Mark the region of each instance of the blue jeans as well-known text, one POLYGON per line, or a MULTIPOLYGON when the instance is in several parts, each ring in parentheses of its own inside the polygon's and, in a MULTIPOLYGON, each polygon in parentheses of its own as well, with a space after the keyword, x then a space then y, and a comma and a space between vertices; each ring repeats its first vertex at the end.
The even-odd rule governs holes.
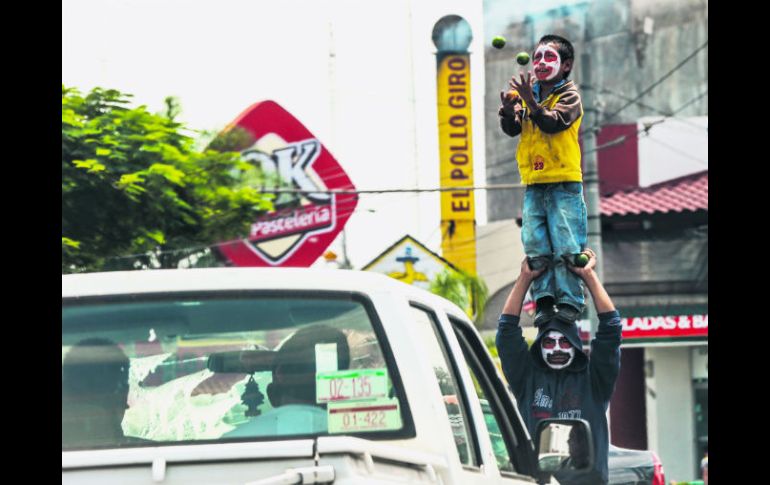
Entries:
POLYGON ((527 186, 523 204, 522 241, 526 255, 531 258, 539 257, 547 263, 547 269, 532 283, 532 292, 535 300, 547 296, 554 297, 556 304, 567 303, 582 311, 585 303, 582 280, 568 268, 562 256, 571 257, 585 249, 587 238, 587 213, 583 195, 582 182, 563 182, 561 183, 535 184, 527 186))

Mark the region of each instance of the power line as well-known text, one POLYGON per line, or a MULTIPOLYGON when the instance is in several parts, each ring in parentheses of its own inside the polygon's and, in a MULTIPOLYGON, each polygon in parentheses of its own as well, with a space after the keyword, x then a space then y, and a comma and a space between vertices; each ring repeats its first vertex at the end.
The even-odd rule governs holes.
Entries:
POLYGON ((689 101, 679 108, 672 113, 672 115, 680 112, 691 104, 695 102, 703 97, 708 95, 708 90, 705 91, 689 101))
POLYGON ((671 150, 678 154, 696 162, 707 167, 707 161, 696 157, 690 154, 664 142, 660 140, 650 137, 648 137, 649 140, 654 142, 671 150))
MULTIPOLYGON (((637 138, 642 134, 649 135, 649 130, 654 126, 662 123, 669 119, 673 119, 673 116, 666 116, 658 120, 645 124, 642 129, 638 130, 636 134, 637 138)), ((625 142, 630 135, 623 135, 623 136, 602 145, 596 147, 593 151, 598 151, 605 148, 618 145, 625 142)), ((681 106, 676 110, 672 112, 672 115, 678 113, 691 104, 700 99, 708 94, 707 89, 705 92, 701 93, 681 106)), ((703 128, 700 124, 696 126, 703 128)))
MULTIPOLYGON (((189 256, 193 256, 197 252, 235 243, 248 243, 247 238, 241 238, 221 243, 214 243, 203 246, 193 246, 189 247, 157 251, 131 255, 113 256, 105 258, 105 260, 132 259, 136 259, 140 257, 155 257, 163 255, 184 252, 190 252, 189 256)), ((486 248, 488 254, 493 252, 513 250, 510 242, 502 242, 502 243, 486 248)), ((451 263, 456 265, 473 259, 473 257, 455 258, 451 263)), ((476 239, 476 241, 492 235, 493 232, 497 232, 500 228, 476 239)), ((487 274, 486 276, 490 276, 505 272, 506 270, 499 271, 487 274)), ((471 245, 470 241, 466 242, 460 242, 458 246, 471 245)), ((516 262, 514 266, 518 266, 519 262, 516 262)))
POLYGON ((702 45, 697 48, 689 55, 681 61, 672 69, 665 74, 634 98, 617 110, 603 119, 611 119, 628 107, 636 102, 681 68, 701 51, 706 48, 708 44, 708 39, 702 45))
MULTIPOLYGON (((625 101, 629 101, 639 106, 649 109, 667 117, 672 118, 679 112, 700 98, 701 97, 697 97, 675 111, 667 111, 647 104, 603 87, 599 88, 587 85, 582 85, 581 88, 586 90, 591 89, 598 90, 600 93, 613 95, 625 101)), ((706 128, 685 118, 677 118, 678 121, 698 128, 705 129, 706 128)))
POLYGON ((398 193, 417 193, 440 192, 457 192, 481 190, 497 190, 526 187, 520 183, 518 184, 496 184, 479 186, 457 187, 446 187, 422 189, 377 189, 369 190, 347 189, 313 190, 281 188, 260 188, 260 191, 267 193, 283 193, 306 194, 375 194, 398 193))
MULTIPOLYGON (((147 257, 188 252, 196 252, 237 243, 246 242, 248 238, 244 237, 227 241, 202 245, 171 249, 165 249, 157 251, 151 251, 143 253, 107 257, 106 260, 129 259, 136 259, 140 257, 147 257)), ((485 239, 506 228, 506 224, 500 226, 483 235, 475 237, 472 241, 474 242, 485 239)), ((357 209, 350 211, 337 212, 336 217, 344 217, 356 212, 368 212, 368 209, 357 209)), ((471 240, 466 240, 455 244, 459 247, 465 247, 471 245, 471 240)), ((431 234, 430 238, 437 231, 442 227, 438 224, 431 234)))
MULTIPOLYGON (((107 257, 106 260, 135 259, 142 257, 158 257, 162 255, 181 253, 191 253, 187 256, 193 256, 196 252, 200 252, 231 244, 248 243, 248 237, 242 237, 222 242, 188 247, 145 252, 145 253, 107 257)), ((507 224, 503 224, 487 233, 472 239, 461 240, 454 243, 455 249, 463 250, 472 245, 477 245, 478 241, 488 238, 505 229, 511 227, 507 224)), ((511 246, 507 243, 503 243, 486 249, 488 253, 503 250, 509 250, 511 246)), ((466 261, 471 261, 471 256, 450 261, 454 264, 460 264, 466 261)), ((343 214, 349 214, 353 212, 360 212, 363 210, 357 209, 343 214)), ((442 227, 439 225, 434 232, 442 227)))

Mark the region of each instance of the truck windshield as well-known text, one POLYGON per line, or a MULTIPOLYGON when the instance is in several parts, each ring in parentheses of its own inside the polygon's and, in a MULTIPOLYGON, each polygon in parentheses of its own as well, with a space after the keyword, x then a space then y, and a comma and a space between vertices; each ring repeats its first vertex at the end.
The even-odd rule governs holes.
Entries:
POLYGON ((108 299, 64 299, 62 311, 62 450, 147 446, 193 442, 264 440, 342 434, 362 435, 372 437, 403 434, 404 396, 384 356, 383 347, 364 302, 347 295, 243 294, 134 296, 108 299))

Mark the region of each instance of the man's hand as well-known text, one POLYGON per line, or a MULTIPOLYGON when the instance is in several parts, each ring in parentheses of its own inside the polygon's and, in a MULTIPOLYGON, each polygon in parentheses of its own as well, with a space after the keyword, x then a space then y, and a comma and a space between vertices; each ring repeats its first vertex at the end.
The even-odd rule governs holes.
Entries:
POLYGON ((586 248, 583 252, 590 257, 589 262, 582 268, 577 266, 567 265, 571 271, 578 275, 585 283, 592 296, 598 314, 616 310, 613 303, 599 279, 597 273, 593 270, 597 263, 596 255, 591 249, 586 248))
POLYGON ((587 248, 582 252, 590 257, 589 261, 584 267, 580 267, 569 264, 568 267, 572 272, 576 273, 579 277, 585 281, 587 278, 592 277, 595 273, 593 269, 596 265, 597 262, 596 255, 590 248, 587 248))
POLYGON ((545 271, 545 267, 538 270, 533 270, 529 268, 528 258, 525 257, 521 265, 521 270, 519 278, 526 282, 530 283, 538 277, 545 271))
POLYGON ((537 106, 534 96, 532 88, 534 84, 535 80, 531 75, 531 71, 528 70, 526 80, 523 74, 519 74, 519 81, 514 74, 509 82, 510 87, 516 90, 527 105, 531 111, 537 106))
POLYGON ((507 298, 501 313, 519 316, 521 312, 522 305, 528 290, 533 280, 542 274, 546 270, 544 268, 534 271, 530 269, 526 256, 521 265, 520 275, 516 280, 512 289, 507 298))

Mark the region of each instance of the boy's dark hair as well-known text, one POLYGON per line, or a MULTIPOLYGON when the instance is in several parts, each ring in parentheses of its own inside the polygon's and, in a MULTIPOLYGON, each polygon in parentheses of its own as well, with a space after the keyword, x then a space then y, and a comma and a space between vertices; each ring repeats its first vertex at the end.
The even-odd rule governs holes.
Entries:
MULTIPOLYGON (((568 60, 573 60, 573 68, 574 66, 574 47, 566 38, 552 34, 543 36, 538 42, 537 45, 552 43, 557 44, 557 50, 561 58, 561 62, 563 63, 568 60)), ((564 79, 567 79, 570 73, 572 68, 570 68, 570 71, 564 71, 564 79)))

